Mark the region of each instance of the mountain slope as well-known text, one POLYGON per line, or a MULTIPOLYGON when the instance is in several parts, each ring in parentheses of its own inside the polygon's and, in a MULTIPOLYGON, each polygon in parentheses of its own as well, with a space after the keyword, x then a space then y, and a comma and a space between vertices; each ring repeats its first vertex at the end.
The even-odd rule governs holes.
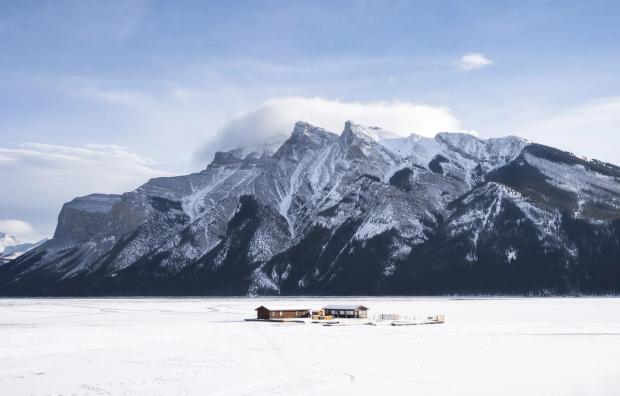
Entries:
POLYGON ((238 149, 218 153, 205 171, 185 176, 152 179, 136 190, 122 195, 95 194, 74 199, 62 208, 54 238, 11 263, 0 266, 0 293, 5 295, 176 294, 397 294, 474 293, 610 293, 620 289, 620 245, 620 168, 595 161, 586 161, 564 152, 512 137, 483 140, 467 134, 441 133, 434 138, 415 136, 400 138, 380 129, 347 122, 340 136, 300 121, 283 144, 238 149))

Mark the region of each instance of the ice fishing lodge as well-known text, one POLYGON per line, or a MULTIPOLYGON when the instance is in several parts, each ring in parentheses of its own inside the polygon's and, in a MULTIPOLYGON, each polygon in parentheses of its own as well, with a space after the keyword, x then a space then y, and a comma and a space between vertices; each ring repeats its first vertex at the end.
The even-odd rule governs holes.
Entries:
POLYGON ((304 318, 309 316, 309 308, 298 308, 294 309, 288 308, 279 308, 269 309, 264 306, 261 306, 255 309, 257 313, 257 319, 269 320, 280 319, 287 319, 304 318))
POLYGON ((307 308, 276 308, 270 309, 264 306, 261 306, 255 309, 257 313, 257 319, 268 320, 289 319, 306 318, 310 317, 323 319, 340 318, 367 318, 367 314, 368 308, 362 305, 328 305, 320 310, 311 310, 307 308))
POLYGON ((326 316, 331 316, 335 318, 367 318, 367 314, 368 308, 362 305, 329 305, 323 308, 326 316))

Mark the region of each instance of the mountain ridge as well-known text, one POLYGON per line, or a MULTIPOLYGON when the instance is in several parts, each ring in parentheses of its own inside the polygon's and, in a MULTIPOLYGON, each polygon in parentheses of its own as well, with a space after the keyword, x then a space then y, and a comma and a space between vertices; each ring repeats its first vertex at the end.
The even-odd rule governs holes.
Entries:
POLYGON ((152 179, 134 191, 118 195, 93 194, 64 204, 53 239, 0 269, 0 295, 196 294, 372 294, 519 293, 523 294, 616 293, 620 287, 620 180, 620 168, 613 165, 581 159, 571 154, 514 137, 483 139, 467 134, 439 133, 432 139, 419 136, 397 137, 377 127, 366 127, 347 120, 342 134, 336 134, 304 122, 297 122, 290 137, 282 143, 218 152, 204 170, 190 175, 152 179))

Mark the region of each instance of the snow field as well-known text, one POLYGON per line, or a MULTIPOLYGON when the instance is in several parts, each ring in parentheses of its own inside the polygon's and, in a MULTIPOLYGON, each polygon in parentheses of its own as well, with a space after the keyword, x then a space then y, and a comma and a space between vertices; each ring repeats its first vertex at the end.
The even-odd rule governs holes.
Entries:
POLYGON ((2 395, 295 395, 329 393, 339 394, 504 395, 620 395, 620 298, 485 299, 412 298, 209 298, 202 299, 0 299, 0 390, 2 395), (369 316, 380 313, 400 313, 404 315, 446 314, 446 323, 442 325, 408 326, 358 326, 326 327, 318 325, 244 322, 244 318, 256 316, 253 309, 260 305, 317 308, 328 303, 360 303, 370 307, 369 316))

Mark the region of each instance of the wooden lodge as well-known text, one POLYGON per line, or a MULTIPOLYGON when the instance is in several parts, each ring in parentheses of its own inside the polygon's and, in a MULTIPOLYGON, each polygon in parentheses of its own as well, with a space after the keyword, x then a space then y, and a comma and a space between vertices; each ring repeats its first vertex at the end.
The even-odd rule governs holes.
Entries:
POLYGON ((257 313, 257 319, 266 320, 278 320, 287 319, 308 318, 310 315, 310 310, 306 308, 278 308, 270 309, 264 306, 261 306, 255 309, 257 313))
POLYGON ((368 316, 367 314, 368 308, 362 305, 329 305, 323 308, 325 316, 330 316, 334 318, 362 318, 366 319, 368 316))

